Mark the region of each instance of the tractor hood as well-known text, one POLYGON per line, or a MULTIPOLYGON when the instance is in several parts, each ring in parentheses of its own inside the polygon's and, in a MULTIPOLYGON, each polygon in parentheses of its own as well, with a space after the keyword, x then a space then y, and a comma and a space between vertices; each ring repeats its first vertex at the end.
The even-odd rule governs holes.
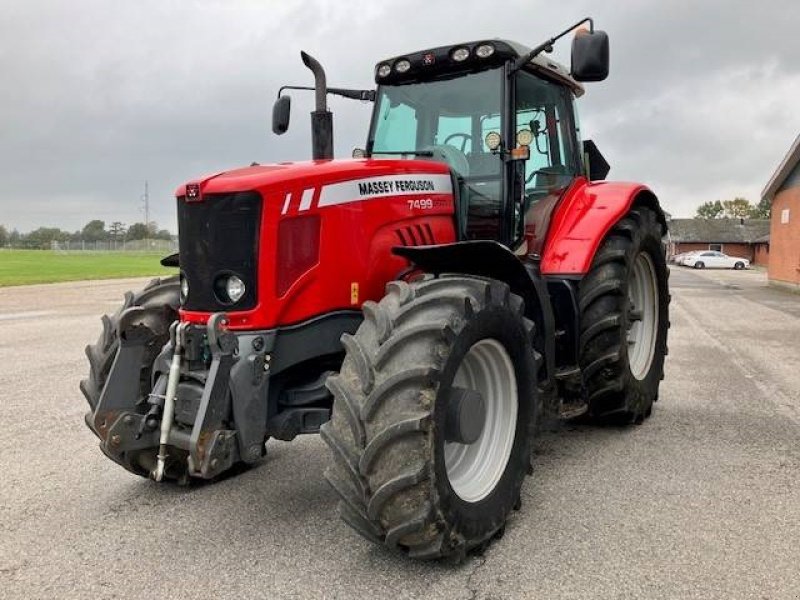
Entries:
POLYGON ((260 189, 279 190, 312 184, 331 183, 395 174, 449 174, 449 169, 447 164, 426 160, 384 159, 342 159, 255 165, 211 175, 179 186, 176 191, 177 197, 198 194, 241 192, 260 189))

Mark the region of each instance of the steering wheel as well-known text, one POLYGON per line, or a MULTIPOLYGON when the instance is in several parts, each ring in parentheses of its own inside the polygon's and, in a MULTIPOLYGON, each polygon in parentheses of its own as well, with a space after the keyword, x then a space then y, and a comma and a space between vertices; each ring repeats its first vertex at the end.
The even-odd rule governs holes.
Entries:
POLYGON ((540 174, 544 174, 544 173, 543 169, 539 169, 535 171, 534 171, 526 178, 525 183, 526 184, 530 183, 534 178, 536 176, 540 174))
POLYGON ((472 141, 472 135, 461 132, 456 132, 446 137, 443 143, 445 145, 450 145, 456 147, 455 145, 449 143, 450 140, 454 138, 462 138, 460 150, 464 154, 467 143, 472 141))

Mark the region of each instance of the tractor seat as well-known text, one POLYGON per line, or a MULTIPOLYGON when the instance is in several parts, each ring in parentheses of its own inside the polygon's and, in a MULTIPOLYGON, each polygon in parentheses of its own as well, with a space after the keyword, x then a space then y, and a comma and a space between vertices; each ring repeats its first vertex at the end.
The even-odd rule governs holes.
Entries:
POLYGON ((466 156, 469 163, 470 174, 474 176, 488 176, 500 174, 501 161, 498 155, 489 153, 471 153, 466 156))
POLYGON ((574 176, 569 171, 568 167, 561 165, 556 165, 541 168, 537 171, 534 180, 534 188, 545 189, 550 189, 564 187, 568 185, 574 176))

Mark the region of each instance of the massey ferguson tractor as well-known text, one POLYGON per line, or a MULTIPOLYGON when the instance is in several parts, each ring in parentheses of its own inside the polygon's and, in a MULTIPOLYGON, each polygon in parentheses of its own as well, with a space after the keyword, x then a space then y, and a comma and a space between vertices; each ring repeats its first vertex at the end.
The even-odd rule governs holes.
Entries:
POLYGON ((179 253, 161 261, 180 272, 127 295, 117 314, 103 317, 99 342, 86 348, 91 370, 80 386, 91 407, 86 419, 106 456, 131 472, 158 481, 208 479, 263 459, 267 438, 290 440, 300 434, 319 433, 332 451, 332 465, 325 475, 338 496, 340 517, 363 536, 421 559, 446 557, 456 561, 499 536, 512 509, 519 509, 522 481, 531 471, 532 443, 544 419, 582 417, 604 423, 637 424, 650 415, 662 379, 668 327, 668 288, 663 246, 667 223, 655 195, 644 184, 604 182, 609 167, 592 141, 582 141, 574 101, 585 92, 581 83, 605 80, 609 63, 609 38, 586 19, 533 49, 496 39, 442 46, 383 60, 375 66, 376 90, 329 89, 321 64, 303 52, 302 59, 315 76, 315 88, 282 87, 273 111, 273 131, 283 134, 289 125, 290 101, 284 89, 314 89, 317 109, 311 114, 313 161, 251 166, 194 180, 177 188, 179 253), (328 93, 375 103, 365 147, 349 159, 334 161, 332 116, 325 105, 328 93), (555 41, 576 29, 569 70, 547 57, 555 41))

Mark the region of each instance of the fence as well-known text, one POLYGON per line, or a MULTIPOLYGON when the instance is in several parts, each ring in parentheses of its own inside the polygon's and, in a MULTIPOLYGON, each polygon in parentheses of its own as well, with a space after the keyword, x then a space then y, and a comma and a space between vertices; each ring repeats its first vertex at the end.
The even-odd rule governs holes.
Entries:
POLYGON ((58 253, 77 252, 149 252, 166 254, 178 251, 178 245, 177 240, 149 239, 145 240, 117 241, 115 240, 93 242, 79 241, 51 242, 51 250, 58 253))

